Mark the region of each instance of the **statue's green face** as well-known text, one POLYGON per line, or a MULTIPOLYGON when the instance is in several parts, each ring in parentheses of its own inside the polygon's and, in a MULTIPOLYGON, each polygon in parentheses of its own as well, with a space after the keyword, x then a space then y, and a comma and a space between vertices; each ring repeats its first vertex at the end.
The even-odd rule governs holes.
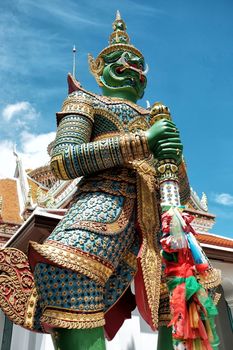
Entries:
POLYGON ((105 64, 102 75, 100 79, 103 85, 102 89, 104 93, 110 96, 116 96, 121 97, 132 100, 134 102, 143 97, 145 86, 146 88, 147 80, 144 73, 145 69, 144 64, 144 59, 130 52, 119 51, 115 51, 103 57, 105 64))

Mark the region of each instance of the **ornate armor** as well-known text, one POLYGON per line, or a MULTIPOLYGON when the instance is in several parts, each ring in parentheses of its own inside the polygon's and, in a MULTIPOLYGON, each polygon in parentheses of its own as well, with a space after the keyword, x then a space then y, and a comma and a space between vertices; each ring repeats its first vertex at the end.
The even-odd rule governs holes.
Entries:
MULTIPOLYGON (((153 249, 153 257, 152 270, 154 282, 150 296, 154 311, 154 328, 158 322, 158 308, 159 302, 161 265, 156 241, 160 226, 156 193, 155 161, 149 152, 144 133, 150 126, 151 113, 131 102, 115 98, 97 96, 80 88, 68 96, 63 105, 61 113, 57 113, 58 125, 57 135, 53 150, 51 164, 54 172, 59 178, 68 179, 84 175, 72 205, 67 214, 43 245, 31 242, 29 252, 34 267, 34 275, 40 300, 44 310, 41 321, 45 330, 49 327, 82 328, 90 328, 105 325, 104 315, 121 297, 129 286, 137 270, 137 256, 143 239, 142 232, 149 232, 149 243, 153 249), (142 226, 149 226, 139 209, 143 206, 144 210, 148 199, 144 197, 145 187, 148 194, 154 198, 150 208, 146 207, 146 213, 153 214, 154 226, 148 229, 142 226), (153 184, 153 195, 148 186, 153 184), (146 175, 150 180, 147 186, 146 175), (140 198, 140 189, 144 187, 140 198), (59 278, 53 279, 54 274, 59 278)), ((144 265, 144 276, 147 276, 151 267, 144 265)), ((146 283, 150 285, 149 278, 146 283)))

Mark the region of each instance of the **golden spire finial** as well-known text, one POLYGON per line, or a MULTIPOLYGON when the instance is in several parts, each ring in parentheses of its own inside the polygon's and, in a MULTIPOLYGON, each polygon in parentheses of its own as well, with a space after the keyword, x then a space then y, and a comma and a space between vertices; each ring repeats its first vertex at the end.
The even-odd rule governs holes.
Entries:
POLYGON ((129 44, 130 41, 129 38, 128 34, 126 32, 126 25, 122 18, 121 17, 119 10, 117 10, 116 14, 116 18, 113 23, 112 26, 113 30, 114 30, 110 37, 109 41, 110 45, 119 44, 129 44))
POLYGON ((116 20, 121 20, 121 15, 119 10, 117 10, 116 15, 116 20))

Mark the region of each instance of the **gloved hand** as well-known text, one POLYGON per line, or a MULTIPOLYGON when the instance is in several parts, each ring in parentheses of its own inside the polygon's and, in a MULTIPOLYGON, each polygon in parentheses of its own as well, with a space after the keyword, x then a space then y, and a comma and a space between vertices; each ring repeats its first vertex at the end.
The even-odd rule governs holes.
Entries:
POLYGON ((146 131, 146 135, 150 151, 151 151, 156 159, 160 160, 167 159, 171 159, 175 160, 178 165, 179 165, 182 159, 182 154, 183 146, 180 139, 179 132, 175 125, 172 121, 166 119, 162 119, 153 124, 151 128, 146 131))

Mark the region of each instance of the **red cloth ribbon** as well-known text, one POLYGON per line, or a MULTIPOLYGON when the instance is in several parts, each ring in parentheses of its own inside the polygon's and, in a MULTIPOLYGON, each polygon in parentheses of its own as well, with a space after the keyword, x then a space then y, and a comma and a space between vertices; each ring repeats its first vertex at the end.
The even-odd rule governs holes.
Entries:
MULTIPOLYGON (((194 216, 184 212, 182 212, 181 215, 186 224, 184 228, 183 226, 183 230, 188 233, 188 232, 192 232, 193 234, 197 235, 196 231, 194 230, 190 224, 195 218, 194 216)), ((170 224, 172 219, 172 215, 170 215, 169 211, 167 211, 162 214, 162 232, 165 234, 170 233, 170 224)))
POLYGON ((197 233, 190 224, 195 218, 195 217, 187 213, 184 212, 181 214, 183 219, 185 222, 186 226, 182 228, 184 229, 183 230, 187 233, 191 232, 192 233, 195 235, 197 235, 197 233))
POLYGON ((175 288, 170 299, 170 307, 172 316, 173 316, 171 321, 168 326, 172 326, 173 324, 173 337, 176 338, 184 339, 184 330, 185 326, 184 322, 187 318, 186 298, 185 297, 185 283, 182 283, 175 288))
POLYGON ((165 272, 166 276, 173 276, 182 278, 186 278, 194 275, 194 266, 189 263, 183 262, 185 263, 179 264, 180 263, 175 263, 169 262, 171 263, 168 263, 165 269, 165 272))
POLYGON ((162 214, 162 230, 163 234, 167 234, 170 233, 170 225, 172 218, 172 216, 167 212, 169 211, 167 211, 162 214))

